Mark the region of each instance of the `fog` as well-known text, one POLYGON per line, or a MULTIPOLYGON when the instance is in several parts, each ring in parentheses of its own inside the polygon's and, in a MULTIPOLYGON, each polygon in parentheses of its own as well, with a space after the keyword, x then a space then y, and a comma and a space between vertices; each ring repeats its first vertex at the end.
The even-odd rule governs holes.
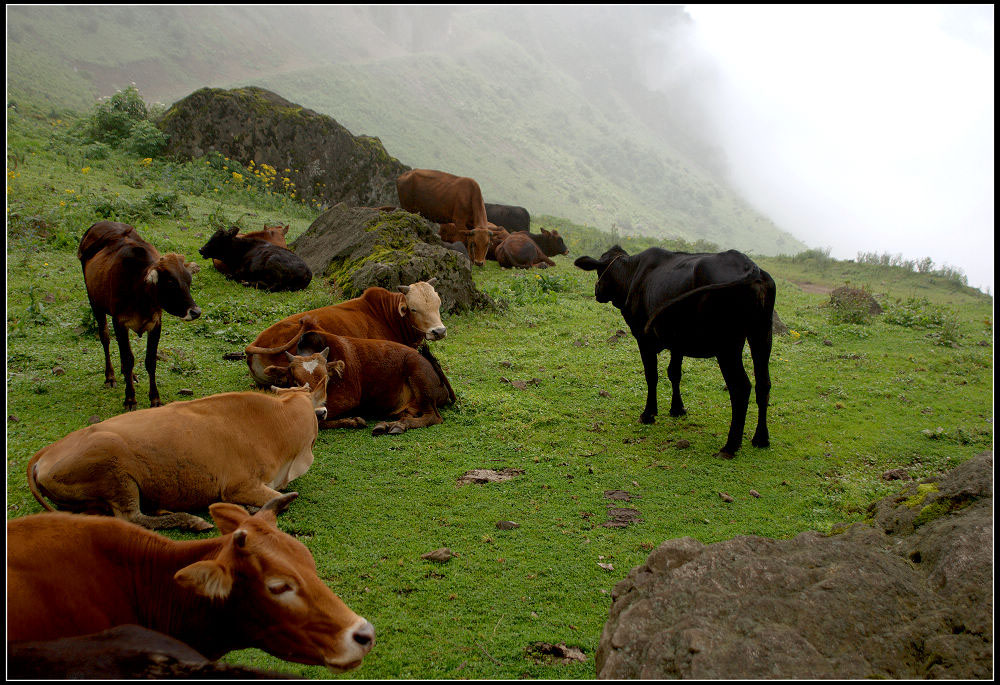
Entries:
POLYGON ((992 6, 746 6, 695 5, 686 7, 695 24, 691 47, 701 62, 712 61, 717 67, 703 94, 718 141, 725 151, 733 184, 781 227, 813 247, 830 248, 834 258, 855 258, 859 252, 901 254, 904 259, 933 258, 936 267, 947 265, 963 270, 971 286, 994 291, 994 11, 992 6))

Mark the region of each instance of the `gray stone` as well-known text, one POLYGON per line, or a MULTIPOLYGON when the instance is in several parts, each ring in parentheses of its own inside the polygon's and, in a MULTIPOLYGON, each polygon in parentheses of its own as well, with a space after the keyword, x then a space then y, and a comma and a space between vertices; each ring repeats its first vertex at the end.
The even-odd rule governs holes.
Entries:
POLYGON ((992 453, 970 459, 944 476, 909 485, 900 495, 883 499, 871 506, 872 523, 858 523, 828 537, 809 530, 788 541, 746 535, 706 546, 691 538, 667 540, 649 555, 645 564, 632 570, 612 591, 613 602, 595 655, 598 678, 692 679, 807 678, 912 678, 987 679, 992 677, 992 453))

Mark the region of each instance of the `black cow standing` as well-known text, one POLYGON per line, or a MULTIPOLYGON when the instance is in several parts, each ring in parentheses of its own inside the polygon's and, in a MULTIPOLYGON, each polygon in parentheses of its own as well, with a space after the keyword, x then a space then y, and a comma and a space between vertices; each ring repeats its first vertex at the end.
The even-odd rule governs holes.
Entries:
POLYGON ((730 394, 732 417, 727 441, 717 456, 731 459, 741 446, 749 400, 751 384, 742 362, 743 344, 749 342, 755 375, 758 422, 751 444, 757 447, 769 447, 766 413, 771 385, 768 366, 772 345, 772 323, 776 289, 772 277, 742 253, 732 250, 716 254, 674 252, 652 247, 632 257, 616 244, 598 259, 585 256, 577 259, 574 265, 584 270, 599 272, 594 294, 598 302, 610 302, 619 309, 637 341, 647 382, 647 401, 640 418, 641 423, 653 423, 657 414, 657 354, 666 348, 672 351, 667 373, 672 386, 671 417, 686 414, 679 390, 682 357, 716 358, 730 394))
POLYGON ((227 229, 219 228, 199 251, 203 257, 219 259, 225 265, 228 277, 248 285, 268 291, 293 291, 307 288, 312 278, 312 273, 302 258, 286 248, 264 241, 238 235, 238 226, 227 229))
POLYGON ((506 228, 509 232, 520 231, 528 231, 530 227, 530 216, 527 210, 523 207, 500 204, 484 203, 487 219, 490 222, 498 226, 506 228))

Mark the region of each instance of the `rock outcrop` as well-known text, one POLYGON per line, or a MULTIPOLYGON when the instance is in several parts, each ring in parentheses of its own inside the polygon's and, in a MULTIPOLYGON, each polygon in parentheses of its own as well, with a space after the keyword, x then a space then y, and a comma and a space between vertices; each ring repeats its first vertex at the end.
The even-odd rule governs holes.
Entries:
POLYGON ((293 184, 298 199, 330 205, 340 202, 362 206, 398 205, 395 181, 408 167, 389 155, 378 138, 353 135, 331 117, 314 112, 261 88, 247 87, 230 90, 203 88, 172 105, 156 125, 169 136, 167 154, 183 159, 197 158, 214 151, 247 166, 252 160, 257 168, 267 163, 293 184))
POLYGON ((793 678, 912 678, 987 679, 992 677, 992 453, 971 459, 940 478, 911 484, 899 494, 870 506, 871 523, 857 523, 828 536, 806 531, 790 541, 744 536, 706 546, 690 537, 666 541, 614 588, 613 603, 597 650, 596 667, 599 678, 690 679, 793 678))
POLYGON ((442 300, 441 310, 450 313, 491 306, 493 301, 477 288, 472 277, 471 264, 465 256, 444 247, 438 235, 436 225, 417 215, 402 210, 384 211, 368 207, 351 207, 341 203, 321 214, 306 231, 289 247, 303 259, 315 274, 323 274, 349 298, 360 296, 367 287, 379 286, 395 292, 397 286, 437 277, 435 288, 442 300))

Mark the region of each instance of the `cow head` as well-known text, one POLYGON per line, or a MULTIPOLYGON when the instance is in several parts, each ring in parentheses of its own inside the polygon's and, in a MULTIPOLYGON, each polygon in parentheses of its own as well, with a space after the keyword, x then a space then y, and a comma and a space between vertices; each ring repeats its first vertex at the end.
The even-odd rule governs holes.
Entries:
POLYGON ((446 328, 441 319, 440 311, 441 299, 433 286, 437 282, 437 278, 432 278, 427 281, 419 281, 410 285, 401 285, 396 288, 404 295, 404 302, 400 304, 399 313, 401 317, 408 317, 411 324, 418 330, 424 333, 427 340, 440 340, 446 336, 446 328))
POLYGON ((280 397, 285 397, 298 394, 308 394, 318 421, 326 420, 327 415, 326 402, 327 398, 326 391, 326 384, 324 381, 313 390, 308 383, 302 386, 297 386, 288 388, 271 385, 271 390, 280 397))
POLYGON ((286 236, 290 227, 286 225, 269 226, 265 225, 262 231, 246 234, 245 237, 258 239, 282 247, 287 247, 286 236))
POLYGON ((483 266, 485 263, 487 251, 490 245, 490 239, 493 232, 486 228, 474 228, 463 231, 464 240, 473 263, 478 266, 483 266))
POLYGON ((579 257, 573 264, 577 267, 586 271, 597 270, 598 278, 595 284, 595 299, 602 303, 611 302, 620 309, 625 304, 621 294, 628 291, 623 286, 626 266, 623 262, 629 255, 620 246, 616 245, 607 251, 598 260, 588 256, 579 257))
POLYGON ((541 228, 542 239, 540 245, 547 256, 553 256, 558 254, 567 255, 569 251, 563 239, 559 234, 557 230, 549 231, 545 228, 541 228))
POLYGON ((221 228, 217 229, 210 239, 199 249, 199 253, 206 258, 224 258, 229 247, 239 232, 239 228, 234 226, 227 229, 221 228))
POLYGON ((282 385, 307 386, 316 389, 312 392, 324 392, 324 398, 330 378, 342 379, 346 365, 342 360, 329 361, 329 348, 323 335, 315 330, 302 335, 297 345, 296 354, 284 352, 289 364, 286 368, 282 366, 269 366, 264 369, 265 376, 273 383, 282 385))
POLYGON ((276 518, 298 495, 293 491, 271 500, 252 516, 240 506, 229 503, 215 503, 210 506, 210 514, 223 536, 221 549, 214 558, 198 561, 177 571, 173 578, 181 586, 224 605, 227 614, 232 616, 231 629, 239 632, 238 641, 260 649, 285 660, 314 665, 324 665, 336 673, 357 668, 375 643, 375 632, 370 622, 354 613, 318 576, 313 556, 302 543, 276 527, 276 518))
POLYGON ((169 313, 186 321, 194 320, 200 316, 201 310, 195 303, 190 293, 192 274, 196 272, 196 265, 191 262, 186 262, 182 254, 170 253, 162 256, 146 270, 145 281, 147 285, 155 290, 156 300, 160 306, 169 313))

